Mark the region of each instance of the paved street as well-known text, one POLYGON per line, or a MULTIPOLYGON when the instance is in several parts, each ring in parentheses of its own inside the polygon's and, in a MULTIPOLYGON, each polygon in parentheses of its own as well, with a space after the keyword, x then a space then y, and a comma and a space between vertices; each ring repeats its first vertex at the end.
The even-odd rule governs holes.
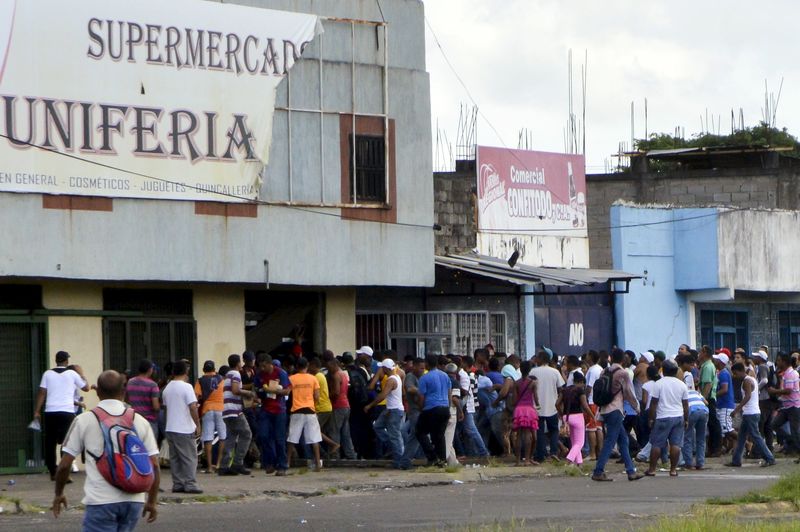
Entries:
MULTIPOLYGON (((161 506, 158 524, 140 527, 144 530, 199 531, 218 531, 221 523, 236 523, 234 528, 267 527, 272 530, 305 529, 319 531, 394 529, 431 530, 462 527, 468 524, 507 522, 511 517, 529 527, 550 529, 597 530, 625 529, 651 522, 648 517, 666 513, 686 510, 690 504, 714 496, 727 496, 766 486, 793 467, 785 461, 778 467, 764 470, 753 466, 736 469, 716 467, 708 471, 682 474, 676 479, 669 478, 665 473, 656 478, 630 483, 618 472, 613 483, 594 483, 586 477, 510 478, 481 482, 401 488, 374 488, 370 491, 344 490, 315 497, 266 496, 222 503, 166 504, 161 506)), ((56 521, 50 514, 0 517, 0 528, 29 531, 72 530, 79 526, 81 515, 78 510, 72 510, 56 521)), ((304 481, 315 478, 310 475, 302 475, 304 481)), ((236 479, 225 479, 230 485, 236 479)))

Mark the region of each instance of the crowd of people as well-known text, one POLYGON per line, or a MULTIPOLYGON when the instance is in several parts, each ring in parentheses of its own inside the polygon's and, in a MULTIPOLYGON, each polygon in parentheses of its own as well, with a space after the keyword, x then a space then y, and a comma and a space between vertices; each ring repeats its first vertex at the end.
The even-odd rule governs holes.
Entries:
MULTIPOLYGON (((675 477, 680 469, 704 469, 706 458, 730 454, 729 466, 740 467, 745 458, 760 459, 763 466, 774 465, 777 452, 792 456, 800 452, 800 381, 797 370, 798 354, 778 353, 772 362, 766 345, 751 353, 682 345, 674 357, 655 350, 637 354, 614 347, 610 352, 591 350, 582 355, 559 356, 543 346, 530 361, 495 351, 490 344, 469 356, 437 355, 399 359, 393 350, 375 352, 368 346, 337 356, 329 351, 306 358, 300 353, 275 358, 264 352, 233 354, 220 369, 212 360, 204 362, 201 376, 192 383, 189 360, 178 360, 159 370, 148 360, 142 360, 135 374, 127 375, 123 398, 146 422, 159 450, 167 442, 173 492, 202 493, 197 479, 199 439, 204 473, 226 476, 249 475, 256 464, 269 475, 285 476, 294 457, 306 459, 311 470, 319 471, 325 460, 389 459, 393 468, 410 469, 423 458, 429 466, 445 467, 491 456, 514 457, 516 465, 537 465, 546 460, 564 460, 573 465, 595 460, 592 480, 610 481, 604 470, 610 459, 623 463, 630 481, 656 474, 659 461, 669 465, 669 474, 675 477), (648 464, 644 473, 637 471, 635 460, 648 464)), ((45 459, 53 479, 56 473, 56 445, 65 441, 82 392, 90 389, 79 367, 68 366, 69 353, 58 352, 55 367, 43 375, 35 415, 39 419, 44 409, 45 459)))

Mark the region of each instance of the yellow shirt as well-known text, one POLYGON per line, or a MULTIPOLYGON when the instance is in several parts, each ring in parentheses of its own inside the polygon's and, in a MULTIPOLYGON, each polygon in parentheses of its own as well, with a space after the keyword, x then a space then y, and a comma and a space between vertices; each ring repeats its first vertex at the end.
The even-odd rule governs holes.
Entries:
POLYGON ((329 390, 326 377, 319 371, 315 376, 319 384, 319 399, 316 404, 316 412, 319 413, 332 412, 333 408, 329 396, 329 390))

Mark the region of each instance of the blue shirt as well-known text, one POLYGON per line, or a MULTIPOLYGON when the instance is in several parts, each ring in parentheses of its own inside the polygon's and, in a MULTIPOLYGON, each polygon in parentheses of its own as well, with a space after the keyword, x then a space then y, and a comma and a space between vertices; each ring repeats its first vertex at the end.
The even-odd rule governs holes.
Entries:
POLYGON ((439 407, 449 407, 450 403, 450 392, 452 388, 452 381, 445 373, 438 369, 434 369, 422 376, 419 380, 418 392, 424 396, 424 405, 422 409, 424 411, 439 407))
POLYGON ((718 373, 718 391, 723 383, 728 383, 727 393, 717 396, 717 408, 731 409, 735 408, 733 384, 731 374, 727 369, 724 369, 718 373))
POLYGON ((501 387, 504 383, 504 378, 500 372, 495 371, 491 371, 486 374, 486 375, 492 382, 495 385, 501 385, 501 387))

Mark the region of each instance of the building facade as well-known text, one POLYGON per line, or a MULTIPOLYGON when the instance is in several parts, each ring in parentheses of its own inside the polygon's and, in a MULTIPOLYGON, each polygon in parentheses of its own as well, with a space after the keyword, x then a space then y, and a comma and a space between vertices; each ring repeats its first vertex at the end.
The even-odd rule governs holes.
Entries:
MULTIPOLYGON (((6 229, 0 234, 0 354, 8 380, 2 406, 9 414, 0 425, 0 468, 24 466, 34 454, 34 443, 25 427, 30 420, 39 376, 58 350, 67 350, 92 380, 104 369, 130 370, 145 356, 162 366, 169 361, 187 357, 196 372, 206 358, 223 364, 229 354, 249 349, 273 350, 296 341, 307 351, 349 351, 356 346, 356 289, 360 286, 421 287, 434 283, 429 79, 426 71, 423 2, 416 0, 313 2, 302 0, 258 0, 213 5, 246 18, 264 8, 313 16, 318 27, 289 70, 274 73, 280 77, 266 130, 270 132, 267 165, 259 164, 254 198, 232 198, 212 190, 199 199, 147 199, 104 194, 12 192, 0 182, 0 221, 6 229)), ((15 58, 12 53, 0 89, 14 81, 15 58)), ((163 173, 148 181, 162 188, 178 187, 163 173)), ((125 168, 105 168, 108 180, 127 178, 125 168)), ((135 90, 143 96, 161 88, 145 81, 135 90)), ((229 172, 212 176, 222 181, 239 176, 233 164, 229 172)), ((231 129, 228 137, 240 147, 246 139, 231 129)), ((192 93, 184 87, 168 87, 163 94, 192 93)), ((233 89, 242 76, 234 76, 221 90, 233 89)), ((208 29, 223 23, 221 18, 203 21, 208 29)), ((125 122, 117 140, 129 138, 125 122)), ((3 132, 9 138, 21 132, 5 127, 3 132)))

